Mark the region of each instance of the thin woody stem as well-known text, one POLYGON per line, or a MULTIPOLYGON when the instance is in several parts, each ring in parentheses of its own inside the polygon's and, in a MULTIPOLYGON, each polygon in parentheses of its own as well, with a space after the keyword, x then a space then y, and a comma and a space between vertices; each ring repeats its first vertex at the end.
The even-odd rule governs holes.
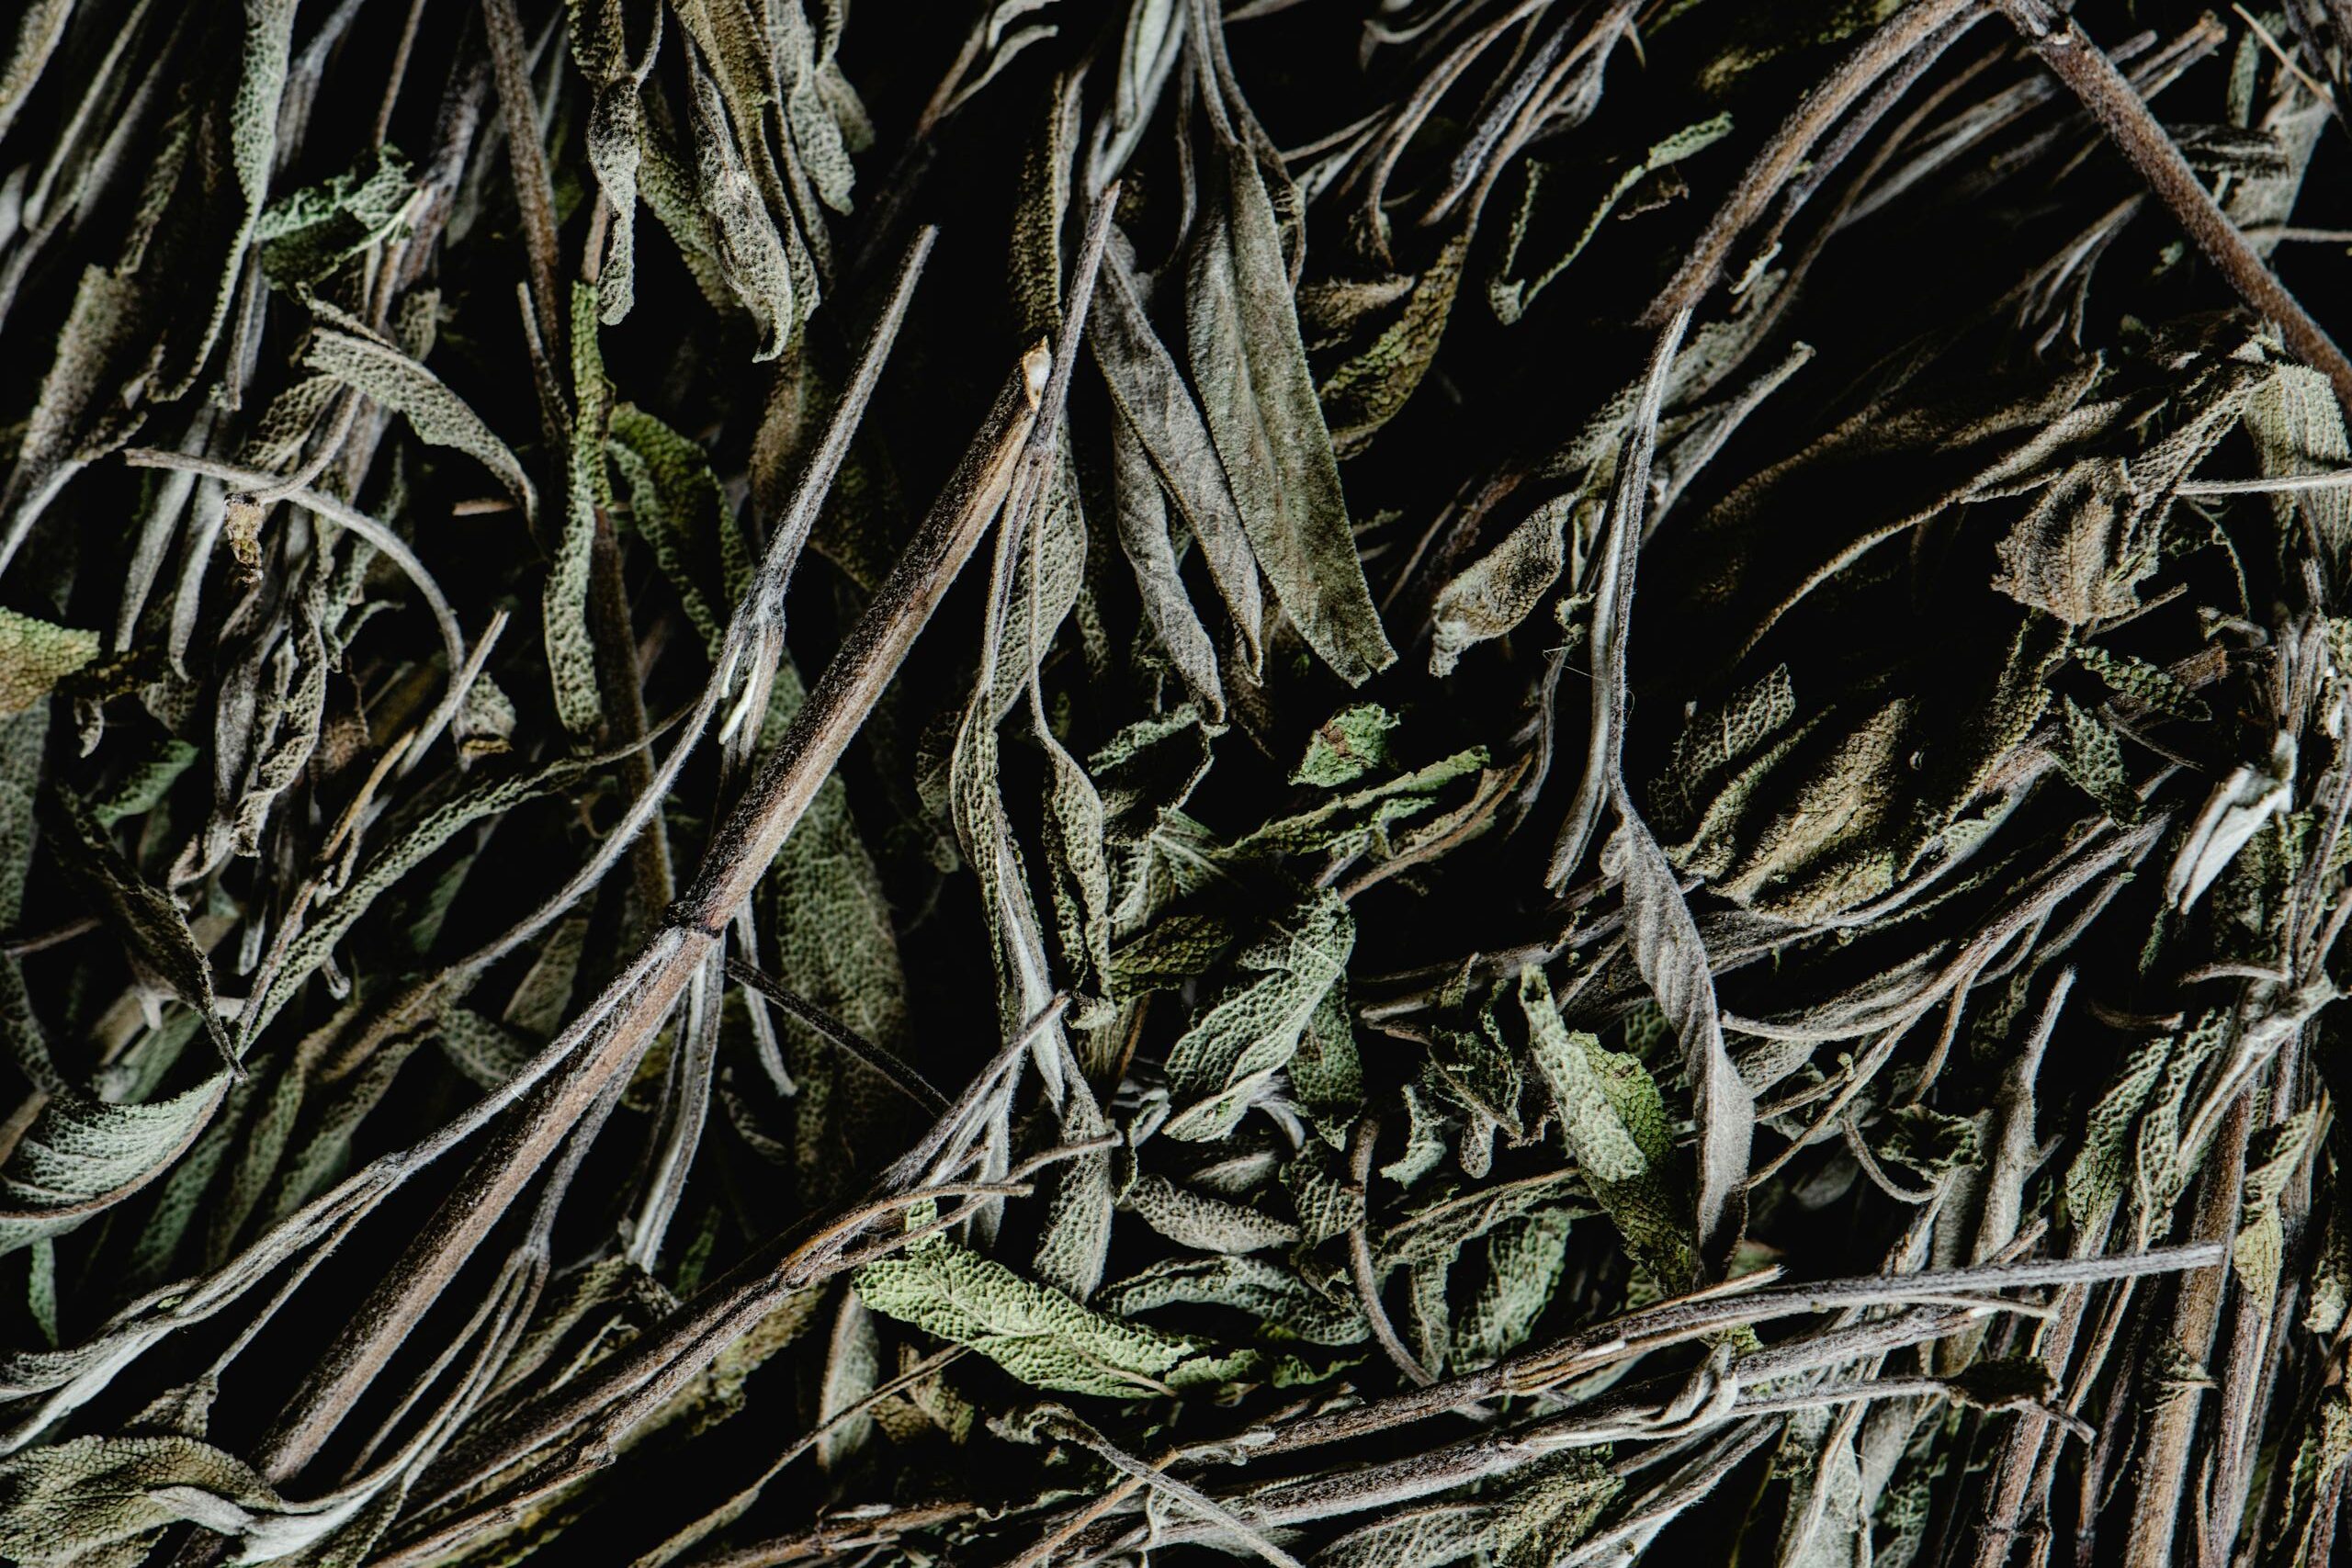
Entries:
POLYGON ((2077 96, 2199 249, 2246 304, 2278 328, 2289 349, 2327 378, 2342 407, 2352 412, 2352 362, 2278 280, 2196 175, 2177 143, 2151 114, 2140 96, 2072 17, 2059 14, 2043 0, 1993 0, 2052 73, 2077 96))
MULTIPOLYGON (((542 1080, 494 1134, 493 1141, 298 1390, 257 1452, 261 1469, 281 1482, 298 1473, 334 1431, 413 1326, 449 1285, 493 1226, 613 1078, 632 1066, 703 959, 706 947, 752 888, 834 766, 974 547, 1002 494, 985 487, 948 492, 804 705, 762 773, 716 831, 694 886, 602 1005, 609 1010, 574 1058, 542 1080)), ((756 592, 739 607, 724 657, 680 746, 691 745, 771 603, 756 592)), ((917 243, 867 352, 870 359, 887 353, 929 247, 929 231, 917 243)), ((855 423, 864 408, 845 397, 835 422, 855 423)), ((1029 415, 1008 417, 1025 436, 1029 415)))
MULTIPOLYGON (((771 799, 797 800, 802 810, 822 781, 1001 504, 1017 457, 1034 423, 1035 390, 1042 379, 1033 357, 1030 367, 1016 372, 967 455, 965 464, 850 639, 802 706, 777 749, 777 760, 801 759, 796 767, 770 768, 748 793, 737 816, 758 813, 771 799)), ((506 1147, 492 1150, 435 1224, 442 1235, 455 1238, 469 1189, 480 1186, 492 1192, 486 1202, 526 1179, 527 1139, 567 1111, 571 1100, 607 1083, 631 1063, 667 1007, 659 988, 666 981, 673 998, 700 956, 699 929, 681 922, 656 935, 675 944, 656 977, 624 999, 593 1055, 571 1073, 548 1079, 548 1092, 516 1117, 506 1147)), ((681 1365, 698 1366, 729 1341, 753 1309, 722 1292, 721 1307, 681 1357, 681 1365)), ((683 907, 721 909, 741 851, 707 865, 683 907)), ((764 1255, 763 1290, 789 1258, 764 1255)), ((739 823, 726 835, 738 843, 756 838, 755 829, 739 823)), ((765 869, 763 858, 752 865, 752 878, 765 869)), ((734 901, 750 891, 746 877, 734 901)))
POLYGON ((1951 1269, 1885 1278, 1874 1276, 1736 1292, 1709 1292, 1585 1329, 1548 1347, 1434 1385, 1259 1433, 1245 1446, 1253 1461, 1350 1439, 1507 1394, 1536 1393, 1587 1371, 1725 1327, 1853 1307, 1911 1303, 2010 1289, 2075 1283, 2209 1267, 2225 1252, 2220 1243, 2201 1243, 2123 1255, 1951 1269))
MULTIPOLYGON (((1041 344, 1025 358, 923 528, 794 720, 745 801, 796 800, 805 808, 955 575, 1041 445, 1051 448, 1050 399, 1066 389, 1112 209, 1108 198, 1098 209, 1076 275, 1063 342, 1049 372, 1041 344), (790 765, 790 758, 822 756, 821 767, 790 765)), ((512 1435, 493 1441, 507 1452, 528 1451, 601 1416, 602 1430, 625 1431, 635 1411, 650 1409, 783 1299, 842 1266, 844 1243, 875 1213, 892 1211, 921 1196, 989 1189, 948 1185, 910 1192, 913 1176, 961 1123, 976 1094, 985 1096, 997 1073, 992 1065, 910 1154, 883 1174, 875 1203, 810 1235, 791 1233, 769 1242, 683 1310, 676 1323, 567 1388, 552 1408, 529 1414, 512 1435)), ((741 865, 762 873, 784 836, 741 810, 718 831, 703 874, 673 910, 670 934, 714 932, 752 888, 728 882, 741 865)), ((1007 1050, 1017 1054, 1034 1032, 1059 1018, 1058 998, 1007 1050)), ((605 1072, 607 1078, 634 1058, 632 1053, 605 1072)), ((649 1032, 660 1020, 655 1011, 641 1027, 649 1032)))
POLYGON ((1976 0, 1921 0, 1900 10, 1861 43, 1835 72, 1809 92, 1756 158, 1668 284, 1650 304, 1640 320, 1644 325, 1663 326, 1679 311, 1695 306, 1718 276, 1735 243, 1801 172, 1813 147, 1849 109, 1976 0))

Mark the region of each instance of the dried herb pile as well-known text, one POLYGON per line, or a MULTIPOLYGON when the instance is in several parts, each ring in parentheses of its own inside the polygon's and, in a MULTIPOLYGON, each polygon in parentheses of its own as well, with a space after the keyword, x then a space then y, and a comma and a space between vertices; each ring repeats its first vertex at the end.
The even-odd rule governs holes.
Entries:
POLYGON ((2352 1192, 2333 1105, 2352 1070, 2333 967, 2352 908, 2352 366, 2327 335, 2348 274, 2352 9, 1987 0, 19 0, 0 36, 0 1562, 40 1568, 288 1564, 1135 1564, 1236 1557, 1335 1568, 1710 1562, 1803 1568, 2327 1563, 2352 1461, 2352 1192))

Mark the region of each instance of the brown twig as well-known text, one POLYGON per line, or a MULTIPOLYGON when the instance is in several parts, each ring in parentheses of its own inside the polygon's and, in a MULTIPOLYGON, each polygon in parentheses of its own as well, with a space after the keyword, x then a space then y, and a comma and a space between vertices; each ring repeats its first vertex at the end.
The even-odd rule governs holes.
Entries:
MULTIPOLYGON (((696 883, 673 908, 663 936, 680 938, 677 948, 650 965, 654 976, 691 969, 686 936, 722 931, 824 780, 955 576, 1022 475, 1036 475, 1053 441, 1049 412, 1067 388, 1112 209, 1108 197, 1095 212, 1072 286, 1064 338, 1047 371, 1042 345, 1025 357, 923 527, 794 719, 739 809, 719 828, 696 883)), ((790 1235, 769 1242, 692 1305, 673 1332, 635 1346, 567 1389, 554 1409, 534 1415, 507 1451, 529 1451, 599 1415, 616 1432, 652 1408, 787 1294, 843 1264, 839 1245, 872 1216, 861 1210, 805 1241, 790 1235)), ((662 1016, 649 986, 622 998, 595 1056, 571 1076, 605 1083, 628 1065, 662 1016)), ((910 1190, 917 1175, 990 1089, 998 1069, 993 1065, 908 1156, 884 1174, 875 1203, 888 1209, 951 1187, 910 1190)), ((1013 1061, 1034 1033, 1058 1021, 1064 1000, 1057 998, 1022 1033, 999 1062, 1013 1061)), ((526 1105, 517 1125, 526 1135, 548 1117, 526 1105)), ((481 1166, 498 1176, 495 1150, 481 1166)), ((671 998, 684 983, 683 973, 671 982, 671 998)), ((447 1209, 438 1224, 455 1230, 447 1209)))
MULTIPOLYGON (((259 1450, 263 1467, 280 1480, 297 1473, 339 1424, 417 1320, 427 1311, 511 1203, 614 1077, 633 1064, 702 960, 705 944, 725 927, 817 794, 1002 501, 1001 485, 959 473, 966 483, 950 489, 802 707, 757 781, 715 832, 696 881, 638 958, 597 1003, 603 1016, 572 1059, 541 1081, 510 1116, 472 1169, 306 1379, 259 1450)), ((1018 374, 975 448, 983 474, 1006 474, 1032 418, 1024 381, 1018 374)), ((738 609, 728 644, 733 652, 714 673, 683 747, 700 734, 770 604, 756 592, 738 609)), ((915 247, 867 353, 870 361, 887 354, 930 244, 927 232, 915 247)), ((864 404, 845 395, 835 421, 854 424, 864 404)), ((803 482, 815 490, 831 484, 831 471, 813 467, 803 482)))
POLYGON ((2196 175, 2178 147, 2111 62, 2072 17, 2057 12, 2043 0, 1994 0, 2051 71, 2075 93, 2209 261, 2222 273, 2244 301, 2278 328, 2290 350, 2327 378, 2342 407, 2352 412, 2352 362, 2277 278, 2196 175))
POLYGON ((1583 1372, 1731 1326, 1847 1308, 1967 1298, 1972 1307, 2018 1305, 1985 1292, 2040 1286, 2071 1284, 2208 1267, 2225 1254, 2219 1242, 2206 1242, 2133 1254, 1990 1266, 1745 1290, 1738 1280, 1587 1328, 1530 1353, 1417 1390, 1253 1434, 1244 1447, 1253 1461, 1361 1437, 1501 1396, 1540 1393, 1583 1372))
POLYGON ((1671 280, 1643 313, 1641 323, 1657 328, 1697 304, 1716 278, 1734 244, 1800 171, 1815 142, 1883 77, 1900 67, 1908 56, 1978 0, 1921 0, 1900 10, 1861 43, 1837 70, 1810 91, 1759 152, 1671 280))

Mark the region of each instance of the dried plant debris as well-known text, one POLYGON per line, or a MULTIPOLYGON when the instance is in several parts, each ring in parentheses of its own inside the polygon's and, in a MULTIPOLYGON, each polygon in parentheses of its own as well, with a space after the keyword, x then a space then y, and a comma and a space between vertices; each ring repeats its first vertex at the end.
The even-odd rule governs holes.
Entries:
POLYGON ((2352 262, 2352 9, 2335 0, 21 0, 0 23, 0 1562, 53 1568, 492 1564, 1079 1568, 1238 1558, 1317 1568, 2312 1566, 2352 1556, 2352 1182, 2333 1099, 2352 1078, 2335 968, 2352 907, 2352 365, 2333 341, 2352 262))

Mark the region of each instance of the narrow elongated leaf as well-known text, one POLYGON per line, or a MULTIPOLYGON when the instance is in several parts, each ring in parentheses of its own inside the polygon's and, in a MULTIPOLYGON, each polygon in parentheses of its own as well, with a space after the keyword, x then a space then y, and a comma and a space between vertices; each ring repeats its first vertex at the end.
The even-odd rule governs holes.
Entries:
POLYGON ((741 590, 751 568, 733 514, 701 448, 643 410, 623 402, 611 411, 608 450, 629 491, 632 525, 651 547, 662 571, 678 595, 688 618, 715 656, 723 631, 728 602, 741 590))
POLYGON ((1698 1262, 1691 1225, 1685 1221, 1680 1181, 1674 1176, 1664 1102, 1656 1085, 1635 1057, 1604 1050, 1591 1034, 1566 1030, 1540 971, 1531 969, 1521 976, 1518 999, 1528 1024, 1532 1054, 1551 1095, 1566 1143, 1594 1196, 1625 1238, 1629 1253, 1665 1287, 1690 1277, 1698 1262))
POLYGON ((1237 955, 1239 970, 1255 977, 1238 981, 1204 1011, 1168 1053, 1170 1083, 1191 1102, 1166 1127, 1169 1135, 1195 1141, 1221 1137, 1231 1129, 1272 1075, 1288 1065, 1321 1000, 1343 973, 1354 939, 1354 923, 1344 904, 1326 893, 1311 897, 1284 915, 1272 932, 1237 955))
POLYGON ((1212 723, 1223 721, 1226 701, 1213 642, 1183 585, 1170 529, 1166 494, 1131 425, 1122 420, 1112 432, 1114 495, 1114 513, 1123 547, 1132 568, 1147 616, 1183 682, 1212 723))
POLYGON ((1260 660, 1263 635, 1260 570, 1245 519, 1204 416, 1148 317, 1125 237, 1115 233, 1104 251, 1098 293, 1088 320, 1089 344, 1120 412, 1125 435, 1138 446, 1202 548, 1211 579, 1216 584, 1238 633, 1244 660, 1254 668, 1260 660))
POLYGON ((1310 648, 1343 680, 1358 684, 1395 660, 1355 548, 1330 438, 1308 371, 1271 202, 1257 162, 1239 148, 1227 147, 1218 158, 1222 175, 1194 242, 1187 301, 1191 368, 1204 416, 1254 553, 1281 604, 1310 648))
POLYGON ((61 788, 52 795, 51 842, 75 889, 123 943, 135 966, 199 1015, 225 1061, 234 1063, 234 1050, 216 1008, 210 964, 178 902, 138 874, 77 795, 61 788))
POLYGON ((1699 1129, 1696 1193, 1696 1231, 1701 1258, 1712 1271, 1725 1269, 1744 1226, 1755 1108, 1753 1092, 1744 1084, 1724 1043, 1710 961, 1674 872, 1620 787, 1620 823, 1604 857, 1608 869, 1620 879, 1624 903, 1628 941, 1636 964, 1681 1043, 1686 1071, 1693 1087, 1694 1114, 1699 1129))
POLYGON ((1400 412, 1423 382, 1439 348, 1461 286, 1464 265, 1476 231, 1474 219, 1464 219, 1414 281, 1396 316, 1363 351, 1342 363, 1322 385, 1317 394, 1330 423, 1335 450, 1340 457, 1351 457, 1366 449, 1379 431, 1400 412))
POLYGON ((653 15, 654 36, 642 68, 629 60, 620 0, 568 0, 573 54, 593 93, 586 139, 586 152, 611 214, 610 236, 597 278, 601 321, 616 325, 627 317, 634 303, 635 253, 634 232, 644 129, 640 89, 654 47, 658 47, 662 19, 658 9, 653 15))
POLYGON ((5 64, 0 66, 0 136, 5 136, 57 46, 74 8, 74 0, 34 0, 20 14, 15 37, 5 64))
POLYGON ((570 321, 573 398, 562 526, 542 594, 544 639, 557 711, 567 729, 578 738, 594 734, 604 720, 604 704, 598 682, 594 637, 588 623, 592 559, 600 517, 612 502, 605 442, 608 396, 597 336, 598 312, 595 292, 583 285, 574 287, 570 321))

